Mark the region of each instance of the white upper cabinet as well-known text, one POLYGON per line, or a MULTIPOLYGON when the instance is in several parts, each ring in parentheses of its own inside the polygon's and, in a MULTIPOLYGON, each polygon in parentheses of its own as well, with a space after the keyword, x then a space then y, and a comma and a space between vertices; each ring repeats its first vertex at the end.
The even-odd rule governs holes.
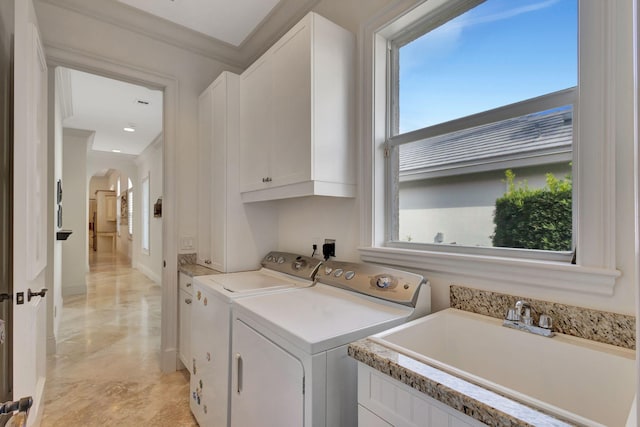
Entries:
POLYGON ((273 203, 253 204, 244 204, 241 199, 238 180, 239 168, 239 75, 224 71, 200 96, 199 113, 199 158, 200 176, 198 240, 198 260, 203 262, 207 266, 222 272, 230 272, 257 269, 264 254, 273 249, 277 242, 277 207, 273 203))
POLYGON ((354 36, 349 32, 315 13, 309 13, 258 60, 242 74, 240 85, 240 187, 243 201, 248 202, 314 195, 349 197, 355 196, 354 80, 354 36))
POLYGON ((211 244, 211 231, 210 227, 211 223, 211 190, 210 186, 211 178, 211 141, 213 137, 212 119, 212 91, 207 89, 200 95, 198 103, 198 160, 197 168, 198 172, 197 189, 198 193, 197 212, 197 228, 198 232, 197 241, 197 263, 210 268, 212 263, 211 244))

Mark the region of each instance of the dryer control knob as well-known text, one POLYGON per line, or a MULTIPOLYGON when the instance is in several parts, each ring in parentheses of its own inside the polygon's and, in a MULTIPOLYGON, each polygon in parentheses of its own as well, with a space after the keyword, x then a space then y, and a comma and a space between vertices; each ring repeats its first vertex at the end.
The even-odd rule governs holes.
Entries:
POLYGON ((325 275, 328 275, 332 273, 333 269, 331 267, 327 266, 325 268, 325 275))
POLYGON ((277 263, 279 264, 283 264, 285 262, 285 258, 281 256, 277 259, 277 263))
POLYGON ((381 276, 377 278, 376 285, 378 288, 385 289, 392 285, 392 280, 390 277, 386 276, 381 276))

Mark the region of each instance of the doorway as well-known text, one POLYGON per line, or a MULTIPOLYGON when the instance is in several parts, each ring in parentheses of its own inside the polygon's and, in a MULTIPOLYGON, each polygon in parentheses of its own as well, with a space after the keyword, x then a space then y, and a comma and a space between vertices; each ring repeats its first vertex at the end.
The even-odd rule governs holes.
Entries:
POLYGON ((163 91, 64 67, 57 67, 55 71, 55 86, 56 122, 54 174, 64 188, 61 206, 62 214, 61 228, 72 230, 71 238, 55 246, 54 251, 61 253, 53 267, 62 273, 54 275, 54 335, 58 334, 59 321, 64 314, 64 299, 87 292, 86 275, 89 270, 92 253, 109 254, 100 261, 112 260, 114 268, 123 259, 158 285, 162 286, 163 232, 163 215, 154 216, 153 204, 163 199, 164 156, 163 119, 163 91))

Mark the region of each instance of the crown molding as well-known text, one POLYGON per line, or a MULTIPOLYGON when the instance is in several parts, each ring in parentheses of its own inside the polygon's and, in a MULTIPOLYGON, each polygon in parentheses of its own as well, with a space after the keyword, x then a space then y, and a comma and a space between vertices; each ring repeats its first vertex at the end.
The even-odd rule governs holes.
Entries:
POLYGON ((122 28, 226 64, 237 70, 243 70, 261 55, 305 15, 318 4, 321 0, 281 0, 265 19, 260 23, 238 47, 142 11, 114 0, 36 0, 36 4, 46 4, 57 7, 122 28))
POLYGON ((229 44, 158 17, 151 15, 132 7, 114 0, 36 0, 36 9, 38 4, 46 4, 57 7, 108 23, 129 31, 137 33, 168 44, 224 63, 234 67, 241 67, 245 64, 238 49, 229 44))

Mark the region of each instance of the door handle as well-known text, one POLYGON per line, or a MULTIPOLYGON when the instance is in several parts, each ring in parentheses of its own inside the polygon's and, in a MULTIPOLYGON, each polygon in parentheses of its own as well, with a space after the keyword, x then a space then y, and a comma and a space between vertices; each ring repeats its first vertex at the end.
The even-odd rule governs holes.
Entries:
POLYGON ((242 390, 242 374, 243 362, 240 353, 236 353, 235 357, 236 361, 237 369, 237 394, 240 394, 242 390))
POLYGON ((45 297, 46 293, 48 290, 47 288, 43 288, 38 292, 32 292, 30 288, 28 289, 27 298, 29 302, 33 297, 39 296, 41 297, 45 297))

